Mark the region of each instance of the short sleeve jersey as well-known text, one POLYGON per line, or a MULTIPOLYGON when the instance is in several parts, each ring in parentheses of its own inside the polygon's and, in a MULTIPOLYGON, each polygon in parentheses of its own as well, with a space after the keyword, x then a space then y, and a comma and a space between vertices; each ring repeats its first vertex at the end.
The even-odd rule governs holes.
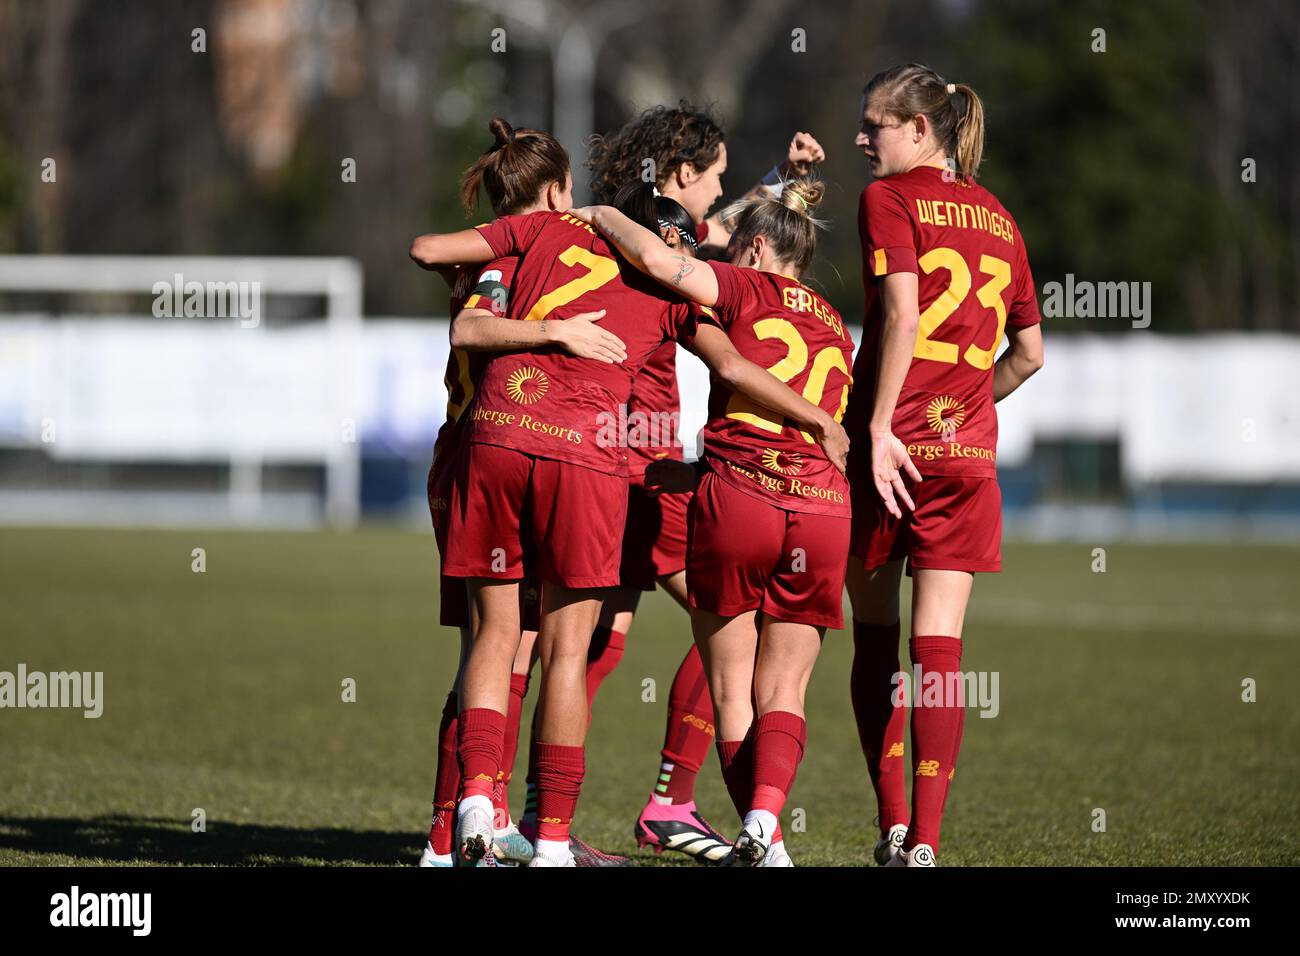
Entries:
POLYGON ((889 273, 910 272, 918 275, 919 323, 914 354, 896 405, 892 425, 921 474, 996 477, 997 420, 992 389, 994 359, 1007 326, 1022 327, 1041 322, 1023 236, 1005 207, 985 188, 932 167, 919 167, 908 172, 874 181, 862 193, 859 214, 865 297, 863 341, 854 369, 855 387, 845 424, 858 450, 869 447, 867 432, 874 402, 883 316, 881 282, 889 273))
MULTIPOLYGON (((798 394, 840 420, 850 396, 853 341, 839 314, 818 294, 792 277, 709 261, 719 283, 715 317, 741 356, 768 370, 798 394)), ((789 511, 849 516, 848 483, 814 438, 775 412, 731 391, 717 377, 713 378, 705 436, 705 456, 713 472, 743 492, 789 511)))
POLYGON ((534 455, 624 475, 628 473, 626 410, 636 376, 659 347, 691 328, 695 310, 619 259, 593 227, 563 212, 540 212, 521 216, 506 216, 478 228, 497 257, 521 256, 511 287, 508 316, 526 321, 566 319, 580 313, 606 310, 600 325, 623 340, 628 352, 625 362, 611 364, 575 357, 558 347, 495 354, 486 365, 467 427, 469 441, 502 445, 534 455))

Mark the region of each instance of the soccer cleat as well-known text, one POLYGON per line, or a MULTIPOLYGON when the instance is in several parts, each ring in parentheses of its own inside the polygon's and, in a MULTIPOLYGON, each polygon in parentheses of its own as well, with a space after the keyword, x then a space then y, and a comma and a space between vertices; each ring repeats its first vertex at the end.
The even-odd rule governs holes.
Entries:
POLYGON ((769 848, 766 836, 762 831, 761 824, 755 824, 757 831, 753 832, 747 828, 742 830, 735 843, 732 850, 722 862, 722 866, 741 867, 756 867, 761 866, 769 848))
POLYGON ((473 798, 487 804, 486 809, 476 802, 465 807, 459 812, 457 832, 457 842, 456 865, 460 866, 495 865, 495 857, 487 851, 494 843, 493 812, 490 802, 483 798, 473 798), (491 862, 483 862, 487 858, 491 862))
POLYGON ((575 866, 582 867, 622 867, 629 866, 633 863, 630 858, 611 854, 607 854, 592 847, 576 837, 570 836, 569 843, 569 850, 575 866))
POLYGON ((933 848, 927 844, 918 844, 908 853, 907 866, 914 868, 932 868, 936 866, 935 854, 933 848))
POLYGON ((910 851, 900 849, 896 856, 885 865, 889 867, 902 867, 931 868, 936 866, 934 850, 927 844, 918 844, 910 851))
POLYGON ((454 866, 453 858, 451 854, 437 854, 433 849, 431 843, 426 842, 426 846, 422 852, 418 865, 421 867, 447 867, 449 868, 454 866))
POLYGON ((890 861, 894 859, 901 850, 908 828, 906 824, 895 824, 889 830, 887 834, 876 843, 873 852, 874 860, 881 866, 889 865, 890 861))
POLYGON ((528 864, 529 867, 574 867, 579 865, 576 861, 573 852, 566 853, 563 859, 558 859, 542 852, 536 852, 528 864))
POLYGON ((493 854, 498 862, 509 865, 524 866, 528 865, 534 856, 534 845, 522 834, 515 822, 510 822, 505 829, 496 833, 493 843, 493 854))
POLYGON ((651 847, 658 856, 666 849, 681 852, 703 863, 717 865, 730 853, 732 846, 698 813, 694 801, 682 804, 661 804, 652 796, 642 811, 634 827, 634 836, 639 847, 651 847))
POLYGON ((772 843, 759 866, 763 867, 794 867, 795 865, 785 849, 783 840, 772 843))

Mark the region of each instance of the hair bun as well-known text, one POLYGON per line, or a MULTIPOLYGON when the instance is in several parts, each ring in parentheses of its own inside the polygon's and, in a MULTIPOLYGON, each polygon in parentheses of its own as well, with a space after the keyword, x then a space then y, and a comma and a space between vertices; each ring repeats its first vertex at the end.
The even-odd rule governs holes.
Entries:
POLYGON ((488 127, 496 139, 496 146, 500 147, 510 143, 514 142, 516 134, 514 129, 503 117, 497 116, 490 120, 488 127))
POLYGON ((823 183, 819 180, 805 177, 787 180, 783 187, 780 199, 782 205, 802 214, 811 215, 813 211, 821 202, 825 191, 823 183))

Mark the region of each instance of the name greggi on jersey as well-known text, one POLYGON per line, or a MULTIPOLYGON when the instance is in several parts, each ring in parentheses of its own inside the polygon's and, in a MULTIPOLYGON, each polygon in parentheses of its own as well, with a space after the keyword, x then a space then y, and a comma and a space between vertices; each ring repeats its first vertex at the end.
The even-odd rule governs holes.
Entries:
POLYGON ((792 311, 799 312, 811 312, 838 335, 842 338, 844 334, 842 323, 839 315, 815 297, 809 290, 794 286, 787 286, 782 289, 783 305, 792 311))

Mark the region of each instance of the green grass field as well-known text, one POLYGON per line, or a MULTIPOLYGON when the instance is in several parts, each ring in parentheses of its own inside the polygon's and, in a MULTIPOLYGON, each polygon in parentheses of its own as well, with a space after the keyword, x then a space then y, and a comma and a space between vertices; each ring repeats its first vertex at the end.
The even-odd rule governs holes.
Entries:
MULTIPOLYGON (((352 535, 65 530, 0 530, 0 669, 104 671, 104 713, 98 720, 67 710, 0 710, 0 862, 11 864, 412 864, 424 844, 433 774, 436 724, 455 663, 456 635, 437 627, 434 548, 431 535, 373 529, 352 535), (206 549, 207 572, 191 572, 191 549, 206 549), (357 702, 341 702, 341 681, 356 679, 357 702), (207 831, 190 832, 195 807, 206 812, 207 831)), ((1092 545, 1007 545, 1003 575, 980 577, 966 623, 964 668, 1000 672, 1001 712, 994 720, 969 716, 961 760, 945 821, 942 865, 1294 864, 1300 861, 1300 698, 1294 686, 1300 663, 1300 548, 1221 546, 1107 546, 1107 572, 1092 573, 1092 545), (1258 702, 1242 702, 1242 680, 1258 684, 1258 702), (1106 833, 1092 832, 1094 807, 1106 810, 1106 833)), ((693 865, 634 850, 631 826, 656 776, 669 686, 690 634, 685 616, 663 596, 645 600, 621 666, 599 692, 588 750, 588 772, 574 832, 604 849, 629 854, 645 865, 693 865), (645 677, 657 680, 658 704, 640 700, 645 677)), ((874 806, 854 731, 847 689, 851 637, 830 634, 809 691, 809 749, 785 815, 789 850, 799 865, 863 865, 869 862, 874 806), (802 809, 803 831, 789 825, 794 808, 802 809)), ((735 826, 715 762, 700 775, 699 806, 725 831, 735 826)), ((523 748, 513 804, 521 809, 523 748)))

